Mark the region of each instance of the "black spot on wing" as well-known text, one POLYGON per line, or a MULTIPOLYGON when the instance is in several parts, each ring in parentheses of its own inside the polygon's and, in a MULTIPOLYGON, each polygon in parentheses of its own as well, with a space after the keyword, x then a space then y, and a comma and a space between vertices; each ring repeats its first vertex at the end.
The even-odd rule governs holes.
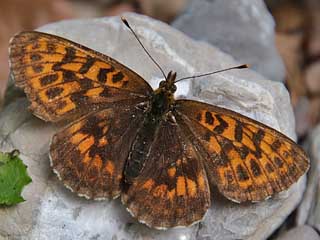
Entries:
POLYGON ((106 83, 107 78, 107 74, 111 72, 114 72, 114 68, 112 67, 110 68, 101 68, 98 73, 97 77, 99 82, 104 83, 106 83))
POLYGON ((64 70, 63 73, 63 81, 65 82, 69 82, 78 80, 78 78, 74 72, 68 70, 64 70))
POLYGON ((73 61, 73 60, 76 56, 76 51, 75 49, 71 47, 68 47, 64 50, 66 50, 66 52, 63 58, 60 62, 58 62, 52 66, 52 70, 56 71, 63 70, 61 67, 63 65, 67 63, 69 63, 73 61))
POLYGON ((282 168, 284 164, 282 160, 280 158, 276 157, 274 159, 275 164, 280 168, 282 168))
POLYGON ((86 90, 82 90, 78 92, 76 92, 71 94, 70 98, 72 102, 76 104, 79 107, 84 107, 88 100, 88 96, 85 95, 86 90))
POLYGON ((269 163, 268 162, 265 166, 266 169, 268 173, 273 173, 274 171, 274 167, 269 163))
POLYGON ((241 159, 245 160, 243 159, 247 159, 246 158, 250 152, 248 148, 249 147, 243 146, 241 147, 236 148, 241 158, 241 159))
POLYGON ((214 118, 212 117, 212 113, 207 111, 205 114, 205 122, 208 124, 213 125, 214 121, 214 118))
POLYGON ((46 94, 49 99, 53 99, 61 94, 64 90, 63 88, 59 87, 52 87, 54 88, 49 88, 46 92, 46 94))
POLYGON ((217 126, 213 129, 215 133, 220 134, 222 134, 226 128, 228 128, 229 125, 228 124, 225 120, 224 121, 220 115, 216 115, 216 119, 219 121, 219 125, 217 126))
POLYGON ((30 56, 31 61, 38 61, 42 59, 42 56, 39 54, 35 53, 30 56))
POLYGON ((241 122, 237 120, 236 121, 235 132, 235 136, 234 136, 236 141, 240 142, 242 141, 243 133, 243 126, 241 122))
POLYGON ((91 67, 92 67, 96 60, 96 59, 90 56, 87 56, 86 62, 83 64, 79 70, 80 75, 81 74, 84 74, 88 72, 91 67))
POLYGON ((39 64, 40 65, 33 65, 32 68, 35 73, 41 73, 43 70, 43 66, 39 64))
POLYGON ((118 73, 112 76, 112 82, 115 83, 119 82, 120 81, 124 78, 124 76, 122 72, 118 72, 118 73))
POLYGON ((54 82, 58 79, 58 74, 56 73, 48 75, 47 75, 40 78, 40 82, 41 86, 45 86, 50 84, 54 82))
POLYGON ((243 167, 243 166, 239 164, 236 168, 236 171, 239 181, 245 181, 249 180, 249 176, 247 172, 243 167))
POLYGON ((66 55, 65 53, 64 57, 61 62, 63 64, 68 63, 73 61, 76 56, 76 50, 72 47, 66 47, 66 55))
POLYGON ((80 79, 78 80, 80 81, 78 81, 81 87, 81 89, 89 89, 93 87, 93 81, 90 79, 85 77, 80 79))
POLYGON ((261 158, 262 155, 260 146, 261 142, 264 137, 265 133, 263 130, 259 129, 256 133, 253 134, 253 136, 252 140, 254 145, 256 149, 256 151, 254 151, 254 155, 258 158, 261 158))
POLYGON ((255 177, 260 176, 262 174, 259 164, 253 159, 251 159, 250 162, 250 167, 252 172, 255 177))
POLYGON ((271 145, 272 150, 276 151, 280 148, 281 144, 282 143, 278 140, 275 140, 271 145))

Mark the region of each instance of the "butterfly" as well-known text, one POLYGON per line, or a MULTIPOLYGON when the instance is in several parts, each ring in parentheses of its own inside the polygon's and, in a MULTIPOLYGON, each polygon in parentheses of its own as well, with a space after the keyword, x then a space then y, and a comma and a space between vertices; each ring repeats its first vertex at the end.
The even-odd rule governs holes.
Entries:
MULTIPOLYGON (((53 136, 50 147, 50 160, 54 171, 67 188, 81 196, 91 199, 110 199, 120 197, 130 213, 141 222, 153 228, 164 229, 179 226, 188 226, 201 220, 210 206, 213 186, 225 197, 235 202, 260 201, 287 189, 301 177, 309 168, 308 158, 303 150, 293 141, 281 133, 261 123, 230 110, 205 103, 191 100, 175 99, 174 94, 176 90, 176 73, 170 71, 155 90, 139 75, 112 58, 64 38, 42 32, 30 31, 15 35, 10 43, 10 62, 12 73, 16 86, 23 88, 31 103, 30 108, 34 115, 46 121, 55 122, 67 121, 66 127, 53 136)), ((123 19, 124 23, 129 27, 127 21, 123 19)))

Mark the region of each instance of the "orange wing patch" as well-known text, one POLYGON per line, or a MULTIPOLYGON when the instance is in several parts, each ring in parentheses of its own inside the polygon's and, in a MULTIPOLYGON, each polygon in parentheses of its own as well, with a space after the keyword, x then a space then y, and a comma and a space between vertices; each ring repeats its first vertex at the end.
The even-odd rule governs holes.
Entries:
POLYGON ((181 122, 185 122, 189 129, 199 142, 199 149, 205 164, 209 178, 211 183, 217 185, 222 194, 228 198, 238 202, 249 201, 261 201, 276 193, 280 192, 287 189, 301 177, 307 170, 309 166, 308 158, 302 149, 289 138, 277 131, 265 125, 229 110, 198 102, 186 100, 177 100, 177 118, 181 122))
POLYGON ((58 121, 66 119, 73 119, 86 114, 92 109, 96 109, 102 107, 107 107, 116 102, 125 100, 144 101, 152 92, 152 88, 140 76, 111 58, 95 51, 65 39, 53 35, 37 32, 22 32, 14 37, 10 44, 10 60, 12 72, 16 85, 24 89, 31 103, 31 108, 38 117, 48 121, 58 121))

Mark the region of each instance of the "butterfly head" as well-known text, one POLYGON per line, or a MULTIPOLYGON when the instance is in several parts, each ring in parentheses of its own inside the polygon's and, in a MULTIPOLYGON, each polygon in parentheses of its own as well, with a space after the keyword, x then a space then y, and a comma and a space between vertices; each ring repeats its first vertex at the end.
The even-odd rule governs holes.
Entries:
POLYGON ((176 84, 175 86, 176 72, 174 72, 170 71, 167 76, 165 80, 161 81, 159 85, 159 89, 161 89, 163 91, 170 92, 168 93, 174 94, 177 89, 176 84))

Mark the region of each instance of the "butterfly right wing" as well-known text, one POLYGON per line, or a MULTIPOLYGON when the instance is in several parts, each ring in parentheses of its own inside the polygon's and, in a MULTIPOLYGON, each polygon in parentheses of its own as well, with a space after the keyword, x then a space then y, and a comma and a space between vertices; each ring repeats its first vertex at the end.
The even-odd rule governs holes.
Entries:
POLYGON ((200 102, 189 100, 176 100, 175 116, 179 124, 185 126, 186 130, 190 131, 189 135, 196 139, 194 144, 201 153, 204 164, 211 184, 215 184, 223 195, 228 198, 237 202, 252 201, 261 201, 276 193, 286 190, 302 176, 309 169, 309 163, 308 158, 303 150, 295 143, 290 139, 281 133, 263 124, 239 114, 230 110, 200 102))
POLYGON ((116 198, 120 194, 123 175, 123 169, 133 141, 140 126, 144 116, 143 110, 122 103, 111 108, 104 109, 100 111, 91 113, 79 119, 71 124, 61 131, 54 135, 50 148, 50 154, 51 164, 55 172, 65 185, 74 192, 81 196, 92 199, 116 198))
POLYGON ((31 102, 31 110, 41 119, 54 122, 66 119, 73 119, 86 114, 91 111, 108 106, 112 106, 114 102, 123 101, 140 98, 142 101, 152 93, 152 89, 146 81, 133 71, 109 57, 93 50, 71 41, 54 35, 32 31, 30 32, 23 32, 15 36, 10 43, 10 63, 13 77, 17 86, 23 88, 31 102))

